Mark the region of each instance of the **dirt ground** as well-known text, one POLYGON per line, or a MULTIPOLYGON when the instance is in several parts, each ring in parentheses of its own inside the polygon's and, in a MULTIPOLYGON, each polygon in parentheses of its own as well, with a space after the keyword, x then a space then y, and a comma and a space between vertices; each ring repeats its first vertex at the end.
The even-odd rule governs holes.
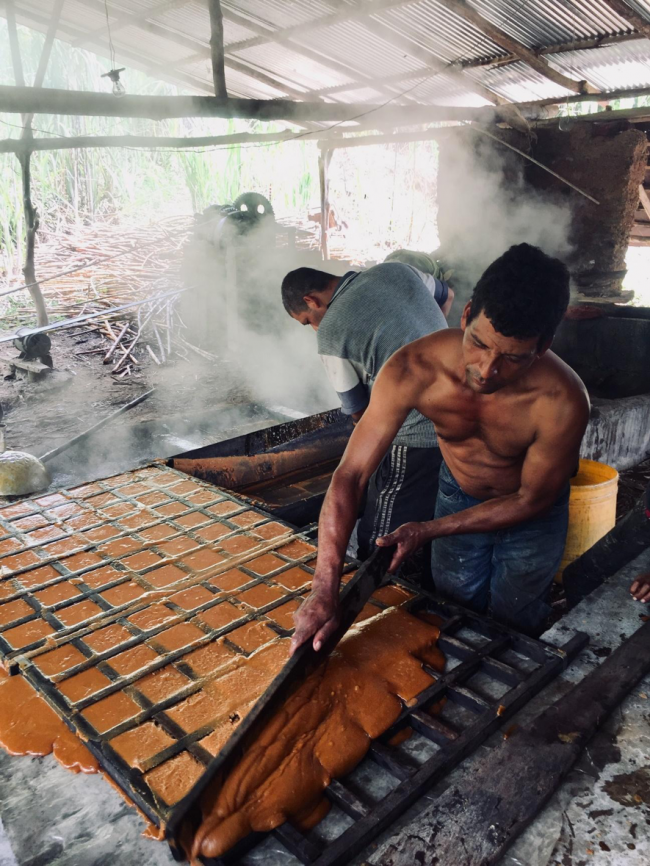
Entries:
MULTIPOLYGON (((119 425, 170 419, 187 413, 188 406, 214 404, 225 402, 236 404, 248 401, 248 396, 230 375, 228 365, 219 366, 197 358, 188 363, 180 359, 161 369, 148 359, 143 357, 139 371, 122 380, 115 379, 110 375, 111 365, 103 365, 102 359, 109 346, 97 333, 86 333, 76 336, 69 332, 56 331, 51 334, 54 370, 40 381, 30 382, 20 370, 13 379, 7 379, 8 365, 2 364, 4 377, 0 382, 0 403, 2 407, 7 447, 40 455, 77 435, 102 418, 154 387, 158 389, 154 395, 115 421, 119 425)), ((18 355, 17 349, 4 347, 3 357, 18 355)))

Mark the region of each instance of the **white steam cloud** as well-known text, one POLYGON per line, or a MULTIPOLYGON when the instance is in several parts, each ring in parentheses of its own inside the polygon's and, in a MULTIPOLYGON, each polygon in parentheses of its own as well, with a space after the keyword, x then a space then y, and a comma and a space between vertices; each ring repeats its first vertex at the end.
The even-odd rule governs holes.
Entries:
POLYGON ((464 130, 441 143, 438 206, 438 227, 441 244, 439 252, 445 264, 451 264, 456 270, 456 277, 451 279, 458 296, 449 324, 456 324, 476 282, 488 265, 513 245, 525 242, 539 247, 548 254, 565 261, 571 252, 570 231, 572 216, 570 206, 533 188, 524 179, 524 158, 470 130, 464 130))

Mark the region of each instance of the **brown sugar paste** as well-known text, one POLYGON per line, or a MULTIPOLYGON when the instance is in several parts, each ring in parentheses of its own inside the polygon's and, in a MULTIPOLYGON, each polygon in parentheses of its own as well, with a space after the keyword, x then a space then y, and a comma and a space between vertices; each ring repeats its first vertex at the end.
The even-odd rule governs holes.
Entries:
POLYGON ((78 737, 73 733, 29 683, 20 674, 9 677, 0 677, 0 746, 11 755, 22 755, 43 756, 53 753, 55 758, 62 766, 75 772, 94 773, 98 772, 98 763, 78 737))
POLYGON ((209 787, 201 801, 203 820, 195 836, 191 852, 192 857, 219 857, 252 831, 267 832, 289 820, 304 827, 313 825, 326 814, 323 792, 332 779, 348 774, 365 755, 371 743, 397 720, 404 702, 411 701, 434 681, 422 666, 423 661, 436 670, 443 670, 444 658, 436 645, 440 629, 394 607, 353 626, 327 660, 303 682, 285 703, 268 721, 258 737, 222 785, 209 787))

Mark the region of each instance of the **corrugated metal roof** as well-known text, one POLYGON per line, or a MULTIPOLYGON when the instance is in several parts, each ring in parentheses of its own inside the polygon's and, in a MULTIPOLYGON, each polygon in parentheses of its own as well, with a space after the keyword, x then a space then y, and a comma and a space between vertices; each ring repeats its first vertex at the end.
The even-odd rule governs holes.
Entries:
MULTIPOLYGON (((485 105, 485 99, 475 91, 480 84, 512 102, 563 95, 569 92, 520 61, 500 66, 476 66, 455 77, 434 73, 431 66, 507 56, 506 50, 448 7, 441 0, 222 0, 227 55, 267 77, 263 82, 239 69, 227 68, 227 83, 232 94, 255 98, 278 98, 295 89, 306 93, 336 88, 330 99, 346 102, 419 102, 425 104, 485 105), (391 30, 400 38, 391 43, 391 30)), ((210 92, 212 77, 208 54, 210 31, 206 0, 107 0, 118 64, 140 68, 178 84, 185 91, 210 92)), ((538 49, 580 39, 627 34, 635 29, 602 0, 467 0, 484 18, 529 48, 538 49)), ((595 49, 545 55, 551 66, 572 79, 585 79, 602 90, 650 86, 650 40, 638 39, 595 49)), ((58 32, 60 38, 108 55, 104 0, 66 0, 58 32)), ((19 21, 44 32, 55 0, 14 0, 19 21)), ((627 0, 637 13, 650 22, 650 0, 627 0)))
POLYGON ((605 46, 595 51, 583 51, 573 52, 553 57, 553 65, 567 74, 574 75, 580 79, 588 80, 601 90, 610 89, 621 89, 646 86, 650 78, 650 40, 641 40, 620 45, 605 46))
POLYGON ((583 37, 622 32, 632 29, 621 17, 617 15, 601 0, 535 0, 531 3, 524 0, 473 0, 472 4, 482 15, 509 35, 531 48, 555 44, 583 37))
POLYGON ((539 99, 571 95, 570 91, 551 81, 521 62, 517 62, 501 68, 492 70, 484 68, 472 70, 473 75, 487 87, 506 99, 513 102, 532 101, 539 99))
POLYGON ((281 74, 285 79, 295 82, 308 90, 354 82, 355 78, 352 74, 345 75, 303 55, 285 46, 270 43, 234 53, 233 57, 248 61, 272 75, 276 73, 281 74))
POLYGON ((446 62, 451 62, 459 58, 468 58, 493 55, 502 53, 502 49, 474 26, 457 15, 435 0, 421 0, 419 2, 387 11, 376 16, 380 20, 413 39, 418 44, 427 49, 446 62))

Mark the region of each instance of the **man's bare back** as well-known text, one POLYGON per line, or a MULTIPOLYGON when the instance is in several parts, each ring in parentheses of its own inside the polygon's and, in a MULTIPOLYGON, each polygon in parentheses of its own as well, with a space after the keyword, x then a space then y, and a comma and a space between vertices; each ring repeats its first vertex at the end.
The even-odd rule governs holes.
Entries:
POLYGON ((406 375, 415 377, 421 390, 415 408, 434 422, 445 462, 463 490, 471 496, 483 500, 513 493, 519 489, 523 464, 528 450, 540 432, 557 417, 583 413, 587 397, 584 386, 575 373, 554 353, 548 351, 519 380, 490 394, 477 393, 468 384, 462 350, 463 332, 459 329, 450 329, 421 339, 403 349, 406 375))

